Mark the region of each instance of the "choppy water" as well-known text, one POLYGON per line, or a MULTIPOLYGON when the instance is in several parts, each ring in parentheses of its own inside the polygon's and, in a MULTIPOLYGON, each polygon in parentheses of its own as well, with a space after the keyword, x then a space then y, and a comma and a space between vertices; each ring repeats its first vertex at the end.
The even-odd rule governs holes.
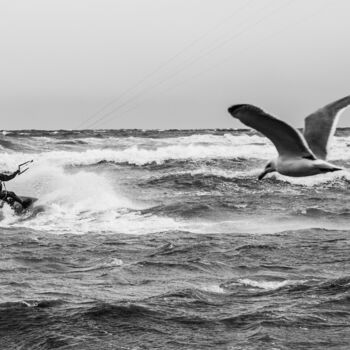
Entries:
MULTIPOLYGON (((348 349, 350 345, 350 220, 349 190, 350 174, 344 171, 305 178, 289 178, 274 174, 259 182, 257 176, 267 160, 275 155, 275 150, 268 140, 251 131, 237 130, 145 131, 139 130, 97 131, 27 131, 5 132, 0 136, 0 169, 13 170, 23 161, 35 159, 31 170, 8 183, 7 187, 19 194, 39 198, 34 211, 23 217, 16 216, 5 206, 0 215, 0 349, 348 349)), ((350 168, 350 129, 337 131, 330 156, 331 162, 350 168)))

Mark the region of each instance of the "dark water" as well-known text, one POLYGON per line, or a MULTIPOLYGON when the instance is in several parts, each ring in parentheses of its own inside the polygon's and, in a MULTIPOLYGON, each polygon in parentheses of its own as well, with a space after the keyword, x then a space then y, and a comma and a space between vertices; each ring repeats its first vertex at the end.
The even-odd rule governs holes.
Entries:
MULTIPOLYGON (((6 185, 20 194, 39 197, 37 207, 22 217, 15 216, 5 205, 0 224, 0 349, 350 349, 350 236, 349 175, 346 171, 307 178, 295 179, 274 175, 259 183, 256 175, 275 151, 267 140, 251 132, 230 130, 174 131, 101 131, 81 132, 65 131, 21 131, 8 133, 0 137, 2 169, 14 170, 17 164, 32 158, 35 162, 29 171, 6 185)), ((333 144, 330 160, 345 167, 350 164, 350 130, 344 129, 338 132, 333 144)))

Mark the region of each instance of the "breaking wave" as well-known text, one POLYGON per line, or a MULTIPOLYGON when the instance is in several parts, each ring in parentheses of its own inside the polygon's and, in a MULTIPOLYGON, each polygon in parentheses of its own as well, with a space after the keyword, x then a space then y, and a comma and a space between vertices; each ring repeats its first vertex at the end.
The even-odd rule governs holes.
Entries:
MULTIPOLYGON (((47 132, 29 131, 3 134, 0 138, 1 155, 0 169, 8 171, 15 170, 18 164, 34 158, 30 171, 10 182, 9 189, 21 195, 39 198, 36 203, 37 211, 26 216, 18 217, 6 206, 2 210, 2 226, 24 226, 43 230, 80 233, 117 231, 127 233, 144 233, 177 230, 196 232, 219 232, 234 231, 275 232, 279 226, 288 229, 292 227, 318 227, 321 219, 346 218, 348 210, 341 210, 342 201, 336 202, 327 212, 314 197, 318 197, 317 190, 329 191, 328 198, 332 193, 347 190, 350 178, 349 172, 343 171, 302 178, 292 178, 272 173, 262 181, 257 180, 258 175, 267 160, 277 155, 273 145, 265 138, 251 132, 218 131, 206 132, 151 132, 147 138, 144 132, 134 131, 121 131, 120 138, 111 132, 97 132, 53 131, 47 132), (288 199, 291 195, 298 201, 294 209, 288 199), (278 221, 278 216, 287 214, 290 221, 278 221), (260 204, 264 201, 269 201, 270 213, 260 204), (263 216, 271 219, 264 223, 263 216)), ((332 155, 344 165, 344 159, 350 159, 347 144, 348 136, 342 135, 335 138, 332 155)), ((325 227, 333 228, 335 223, 330 221, 325 227)))

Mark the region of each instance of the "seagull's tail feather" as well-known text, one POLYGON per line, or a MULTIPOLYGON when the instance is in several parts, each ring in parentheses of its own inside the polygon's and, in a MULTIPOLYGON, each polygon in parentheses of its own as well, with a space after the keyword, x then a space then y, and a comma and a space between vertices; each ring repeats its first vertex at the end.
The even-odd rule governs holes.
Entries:
POLYGON ((326 173, 331 172, 344 170, 344 169, 333 164, 326 162, 320 162, 317 166, 321 173, 326 173))

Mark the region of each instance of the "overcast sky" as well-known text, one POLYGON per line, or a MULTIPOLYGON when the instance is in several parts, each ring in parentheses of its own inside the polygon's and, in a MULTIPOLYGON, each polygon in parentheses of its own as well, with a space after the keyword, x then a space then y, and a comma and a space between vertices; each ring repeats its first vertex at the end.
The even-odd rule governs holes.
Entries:
MULTIPOLYGON (((0 101, 1 129, 71 129, 84 127, 103 128, 226 128, 243 126, 227 114, 227 106, 238 103, 253 103, 300 128, 307 114, 327 103, 350 93, 350 0, 61 0, 0 0, 0 101)), ((350 126, 350 110, 343 114, 340 126, 350 126)))

